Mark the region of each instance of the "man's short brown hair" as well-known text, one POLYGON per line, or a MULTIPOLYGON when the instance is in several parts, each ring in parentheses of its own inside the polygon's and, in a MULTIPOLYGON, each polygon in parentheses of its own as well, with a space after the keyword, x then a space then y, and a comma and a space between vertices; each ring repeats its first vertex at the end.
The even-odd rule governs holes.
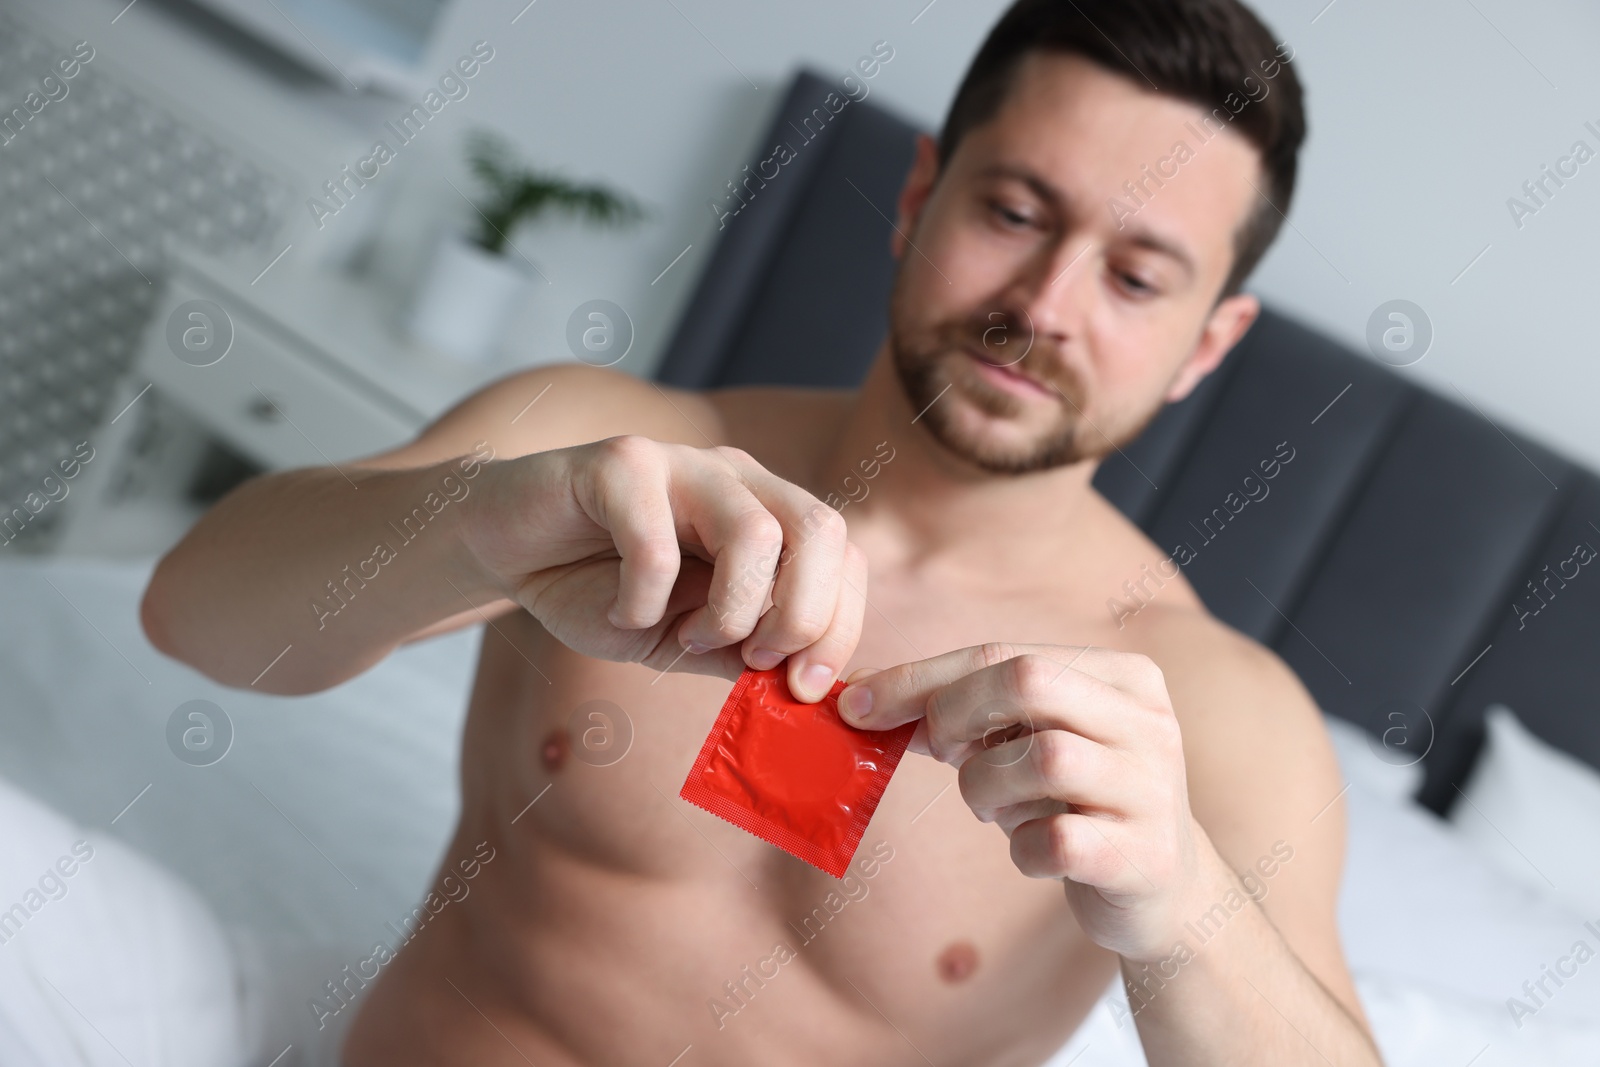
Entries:
POLYGON ((947 164, 963 135, 992 118, 1000 108, 1021 60, 1033 50, 1077 55, 1161 93, 1193 103, 1244 137, 1259 152, 1264 180, 1255 209, 1235 235, 1233 265, 1220 297, 1236 294, 1273 241, 1290 206, 1296 179, 1298 150, 1307 133, 1302 88, 1287 55, 1280 51, 1267 27, 1238 0, 1017 0, 995 25, 970 66, 948 112, 937 147, 941 169, 947 164))

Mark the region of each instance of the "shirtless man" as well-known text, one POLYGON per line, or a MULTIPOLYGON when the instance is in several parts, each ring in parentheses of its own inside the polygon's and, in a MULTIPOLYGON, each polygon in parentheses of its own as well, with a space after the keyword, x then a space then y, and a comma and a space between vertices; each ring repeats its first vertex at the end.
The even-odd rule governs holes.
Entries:
POLYGON ((1105 603, 1165 554, 1091 488, 1096 462, 1214 369, 1259 311, 1239 289, 1286 209, 1303 122, 1287 55, 1235 0, 1023 1, 998 24, 960 91, 940 143, 922 137, 900 198, 891 330, 859 391, 739 388, 695 394, 580 365, 516 373, 467 399, 406 446, 342 468, 275 472, 225 498, 156 569, 141 614, 154 644, 222 682, 255 684, 286 695, 318 691, 364 671, 405 641, 488 620, 461 753, 463 811, 445 869, 491 846, 468 899, 443 910, 378 976, 343 1047, 348 1064, 1039 1065, 1070 1036, 1119 969, 1151 1064, 1378 1064, 1336 934, 1335 907, 1344 836, 1340 778, 1314 702, 1276 656, 1212 618, 1180 576, 1133 618, 1114 619, 1105 603), (922 720, 844 884, 677 798, 677 792, 738 671, 783 661, 795 695, 815 701, 842 675, 846 715, 871 728, 922 720), (1106 205, 1202 125, 1232 81, 1252 100, 1129 217, 1106 205), (622 759, 583 759, 573 711, 599 699, 623 709, 634 735, 622 759), (871 491, 841 511, 820 501, 868 473, 871 491), (400 545, 391 525, 428 502, 424 533, 400 545), (334 616, 333 582, 351 594, 334 616))

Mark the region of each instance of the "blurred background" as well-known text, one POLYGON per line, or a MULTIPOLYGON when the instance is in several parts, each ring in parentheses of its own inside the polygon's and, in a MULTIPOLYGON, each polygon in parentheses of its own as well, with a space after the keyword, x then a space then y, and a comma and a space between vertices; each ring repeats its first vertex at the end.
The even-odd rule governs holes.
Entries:
MULTIPOLYGON (((630 341, 616 367, 649 375, 716 243, 718 212, 798 65, 841 75, 883 41, 894 55, 865 86, 872 98, 926 129, 936 129, 964 66, 1003 5, 999 0, 882 0, 753 6, 721 0, 260 0, 3 0, 0 4, 0 226, 0 500, 12 518, 0 538, 12 548, 117 556, 146 556, 172 542, 203 504, 254 469, 340 460, 400 441, 470 388, 519 366, 576 358, 567 332, 575 311, 603 299, 630 341), (503 177, 542 176, 543 206, 495 214, 493 185, 470 163, 475 140, 496 145, 503 177), (93 453, 59 505, 42 481, 84 441, 93 453), (252 358, 215 363, 237 343, 252 358), (501 234, 487 254, 474 234, 501 234)), ((1591 308, 1600 217, 1600 162, 1557 184, 1544 176, 1581 139, 1600 149, 1600 77, 1592 60, 1600 9, 1582 0, 1420 0, 1397 6, 1353 0, 1263 0, 1254 6, 1291 50, 1309 91, 1311 133, 1288 226, 1250 285, 1268 301, 1358 348, 1377 307, 1400 298, 1422 309, 1434 333, 1427 356, 1401 370, 1588 464, 1600 463, 1600 426, 1590 410, 1600 382, 1591 308), (1522 187, 1544 179, 1540 200, 1522 187)))

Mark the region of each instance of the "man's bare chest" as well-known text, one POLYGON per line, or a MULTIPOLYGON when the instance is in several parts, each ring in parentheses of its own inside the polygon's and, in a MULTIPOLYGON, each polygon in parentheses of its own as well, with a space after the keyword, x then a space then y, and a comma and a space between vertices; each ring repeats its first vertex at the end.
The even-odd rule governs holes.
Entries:
MULTIPOLYGON (((730 688, 729 680, 597 662, 564 649, 526 615, 510 617, 487 634, 463 750, 464 807, 493 806, 546 849, 559 851, 577 862, 668 878, 720 876, 735 884, 775 884, 796 908, 827 890, 831 878, 679 799, 677 794, 730 688)), ((902 859, 895 865, 918 900, 897 909, 904 915, 934 907, 925 880, 958 883, 985 897, 1037 888, 1013 870, 1004 834, 974 817, 960 798, 955 768, 910 752, 894 776, 864 839, 863 848, 884 840, 902 859)), ((1073 625, 1043 597, 1029 601, 949 595, 889 584, 870 593, 860 642, 846 672, 922 659, 986 641, 1107 645, 1116 634, 1088 623, 1073 625)))

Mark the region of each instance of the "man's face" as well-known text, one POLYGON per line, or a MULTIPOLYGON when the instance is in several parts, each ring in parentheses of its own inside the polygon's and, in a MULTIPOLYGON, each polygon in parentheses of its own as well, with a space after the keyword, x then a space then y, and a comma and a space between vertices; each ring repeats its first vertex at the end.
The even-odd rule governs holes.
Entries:
POLYGON ((901 201, 903 242, 890 311, 889 351, 909 400, 936 439, 958 456, 993 473, 1022 473, 1100 457, 1137 436, 1167 400, 1180 398, 1219 361, 1257 313, 1252 296, 1215 302, 1233 263, 1233 236, 1255 205, 1261 180, 1258 152, 1233 131, 1202 128, 1200 108, 1153 92, 1077 57, 1034 53, 1025 57, 997 114, 964 135, 942 175, 925 140, 901 201), (1144 183, 1140 207, 1124 186, 1144 183), (1173 159, 1178 141, 1188 146, 1182 164, 1173 159), (1145 177, 1161 168, 1161 188, 1145 177))

